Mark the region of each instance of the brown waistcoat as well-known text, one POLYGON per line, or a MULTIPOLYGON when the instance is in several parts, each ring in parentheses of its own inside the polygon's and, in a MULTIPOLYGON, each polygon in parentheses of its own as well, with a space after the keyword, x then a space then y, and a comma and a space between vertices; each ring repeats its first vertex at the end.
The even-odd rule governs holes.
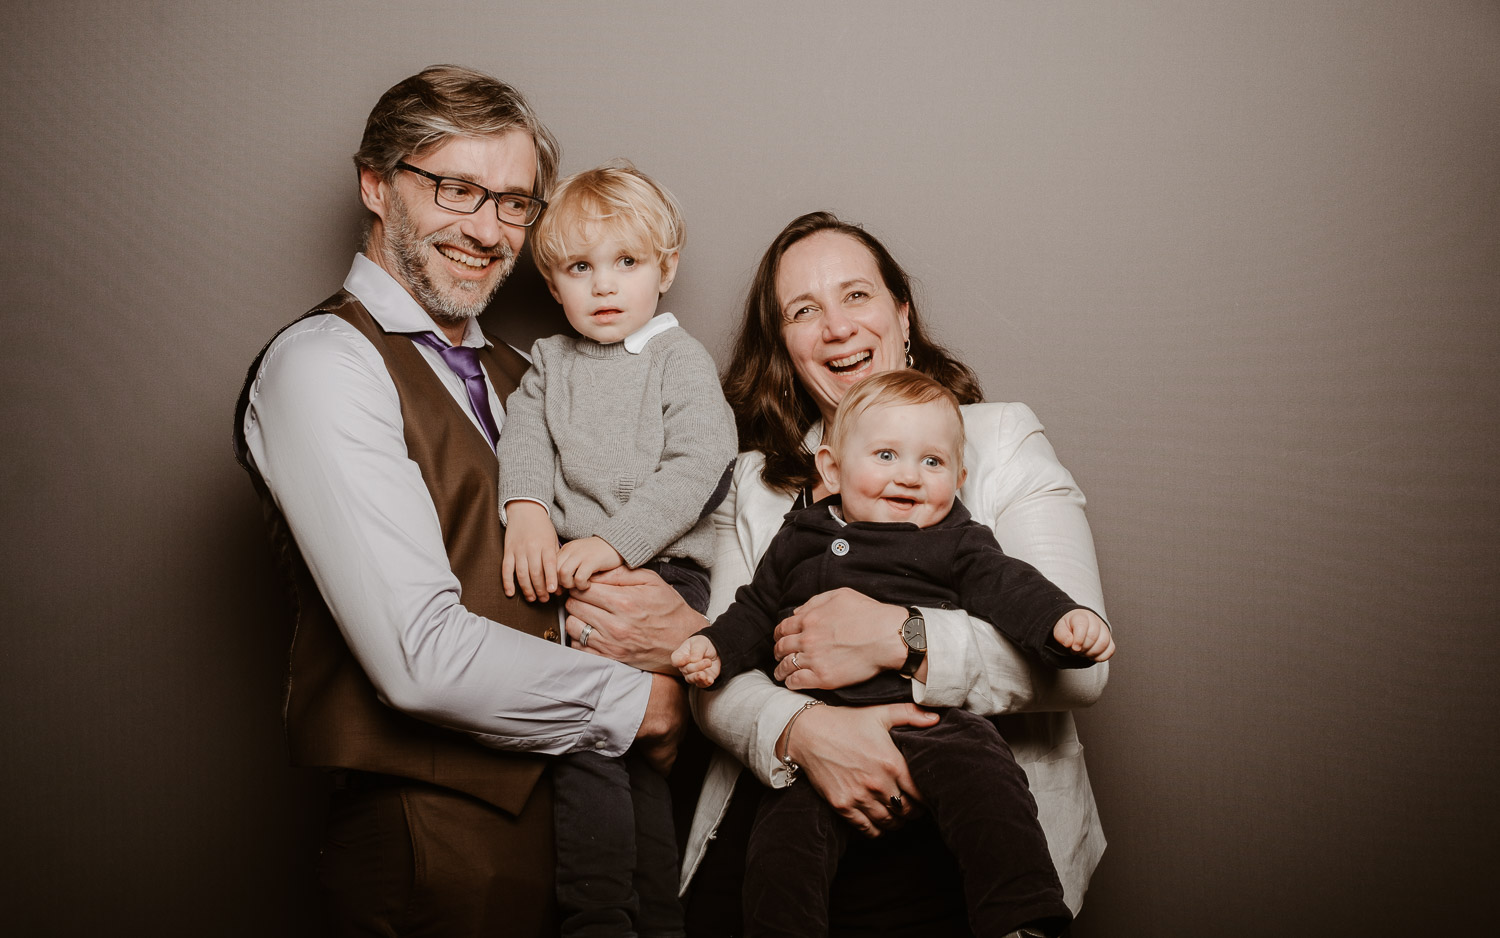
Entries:
MULTIPOLYGON (((463 735, 409 717, 384 705, 344 640, 265 484, 247 457, 242 427, 250 390, 265 350, 252 365, 235 413, 235 451, 256 485, 290 588, 294 627, 285 703, 286 733, 292 764, 379 772, 430 782, 470 794, 513 814, 520 813, 546 764, 546 756, 488 750, 463 735)), ((366 336, 380 353, 399 394, 407 453, 418 465, 437 512, 450 565, 461 585, 464 608, 489 620, 538 636, 554 637, 557 623, 555 607, 505 597, 500 585, 503 536, 498 513, 498 464, 493 450, 406 335, 386 333, 355 298, 342 291, 307 314, 334 313, 366 336)), ((479 354, 488 378, 503 402, 529 366, 520 355, 499 341, 479 354)))

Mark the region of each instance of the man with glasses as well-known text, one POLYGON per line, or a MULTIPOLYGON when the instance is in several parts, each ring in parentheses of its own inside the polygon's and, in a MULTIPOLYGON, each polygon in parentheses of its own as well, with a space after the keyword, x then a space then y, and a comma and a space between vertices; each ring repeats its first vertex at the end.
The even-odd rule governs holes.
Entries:
POLYGON ((296 620, 284 707, 292 763, 335 770, 319 876, 330 933, 554 935, 551 805, 545 754, 586 751, 619 756, 637 740, 665 766, 683 721, 683 696, 676 681, 562 648, 556 609, 505 597, 499 581, 503 543, 497 501, 495 444, 504 416, 501 406, 528 366, 520 354, 483 334, 475 320, 510 271, 557 171, 557 144, 514 88, 473 70, 437 65, 390 88, 371 112, 356 159, 362 201, 373 215, 342 290, 277 335, 252 365, 235 417, 236 452, 262 496, 292 589, 296 620))

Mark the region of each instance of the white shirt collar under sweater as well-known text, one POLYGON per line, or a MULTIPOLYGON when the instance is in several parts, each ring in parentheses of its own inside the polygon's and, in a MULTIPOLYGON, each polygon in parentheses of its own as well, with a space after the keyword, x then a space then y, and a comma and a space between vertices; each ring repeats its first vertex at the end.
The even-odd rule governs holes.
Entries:
POLYGON ((676 327, 678 323, 674 315, 670 313, 663 313, 653 317, 639 329, 625 338, 623 342, 626 351, 632 354, 639 354, 653 337, 671 328, 676 327))

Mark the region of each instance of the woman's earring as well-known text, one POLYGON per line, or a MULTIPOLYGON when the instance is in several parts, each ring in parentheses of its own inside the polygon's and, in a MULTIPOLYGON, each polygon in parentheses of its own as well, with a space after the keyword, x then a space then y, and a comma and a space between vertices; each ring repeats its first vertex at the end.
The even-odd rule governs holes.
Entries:
POLYGON ((914 360, 911 351, 911 342, 909 338, 904 342, 905 367, 909 369, 914 368, 914 360))

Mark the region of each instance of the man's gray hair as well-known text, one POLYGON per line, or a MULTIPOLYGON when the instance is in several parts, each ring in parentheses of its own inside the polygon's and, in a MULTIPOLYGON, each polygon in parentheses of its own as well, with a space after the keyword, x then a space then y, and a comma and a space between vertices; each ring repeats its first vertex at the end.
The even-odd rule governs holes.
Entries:
POLYGON ((420 156, 454 137, 487 137, 522 128, 534 139, 537 156, 536 179, 532 195, 545 199, 555 181, 561 154, 556 140, 536 116, 520 92, 508 84, 476 70, 452 65, 434 65, 390 88, 377 102, 367 121, 360 148, 353 158, 358 167, 371 169, 385 179, 393 178, 399 160, 420 156))

